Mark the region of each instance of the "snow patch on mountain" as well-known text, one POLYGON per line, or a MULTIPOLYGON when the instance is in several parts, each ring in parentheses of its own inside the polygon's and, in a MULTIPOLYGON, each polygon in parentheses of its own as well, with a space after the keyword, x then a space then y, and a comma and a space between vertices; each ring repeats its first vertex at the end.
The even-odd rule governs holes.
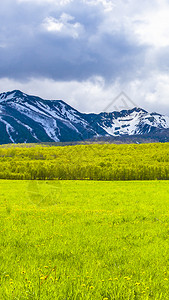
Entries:
POLYGON ((140 109, 141 110, 137 111, 138 109, 136 108, 131 111, 127 111, 128 115, 122 111, 120 116, 114 118, 111 123, 110 126, 106 126, 103 121, 103 125, 102 128, 109 134, 114 136, 127 135, 132 135, 149 133, 152 129, 153 128, 169 128, 169 117, 165 116, 155 113, 149 113, 145 111, 140 109))
POLYGON ((15 142, 11 134, 11 133, 15 131, 15 129, 6 121, 2 118, 0 116, 0 121, 5 124, 6 128, 6 131, 12 143, 16 143, 15 142))

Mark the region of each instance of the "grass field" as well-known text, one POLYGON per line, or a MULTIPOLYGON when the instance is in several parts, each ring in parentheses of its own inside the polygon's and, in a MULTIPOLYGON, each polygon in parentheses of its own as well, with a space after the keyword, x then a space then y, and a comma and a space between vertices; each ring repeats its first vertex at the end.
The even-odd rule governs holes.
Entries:
POLYGON ((169 181, 108 182, 84 181, 16 181, 0 180, 0 187, 0 299, 45 299, 49 300, 84 299, 92 300, 111 299, 117 300, 138 299, 145 299, 162 300, 169 299, 169 181))

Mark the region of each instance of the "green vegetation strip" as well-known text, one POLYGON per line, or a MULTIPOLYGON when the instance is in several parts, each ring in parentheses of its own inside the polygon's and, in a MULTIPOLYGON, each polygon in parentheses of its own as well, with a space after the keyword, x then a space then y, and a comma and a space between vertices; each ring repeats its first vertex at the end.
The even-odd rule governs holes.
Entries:
POLYGON ((94 180, 106 180, 110 181, 115 180, 169 180, 169 144, 159 144, 121 145, 106 144, 100 145, 94 144, 88 145, 66 146, 62 147, 31 145, 12 145, 0 147, 0 179, 37 179, 48 180, 52 179, 67 180, 77 180, 81 179, 94 180))
POLYGON ((0 299, 32 299, 61 300, 65 299, 90 300, 117 300, 138 299, 169 300, 169 294, 169 182, 165 181, 109 182, 87 181, 16 181, 0 180, 0 187, 0 299))

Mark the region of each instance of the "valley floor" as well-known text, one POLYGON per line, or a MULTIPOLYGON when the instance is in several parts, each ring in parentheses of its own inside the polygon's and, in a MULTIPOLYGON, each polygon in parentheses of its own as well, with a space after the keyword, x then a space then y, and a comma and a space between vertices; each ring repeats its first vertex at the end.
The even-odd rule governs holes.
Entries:
POLYGON ((99 300, 156 299, 169 299, 169 290, 168 286, 169 276, 169 181, 128 181, 124 182, 72 181, 18 181, 0 180, 0 255, 1 259, 0 270, 0 299, 45 299, 50 300, 77 299, 99 300))

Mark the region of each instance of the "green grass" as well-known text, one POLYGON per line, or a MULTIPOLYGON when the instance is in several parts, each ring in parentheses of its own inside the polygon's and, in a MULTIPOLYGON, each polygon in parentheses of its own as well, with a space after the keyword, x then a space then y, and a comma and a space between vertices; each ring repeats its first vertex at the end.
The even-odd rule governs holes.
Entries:
POLYGON ((0 180, 0 295, 0 299, 45 299, 49 300, 84 299, 92 300, 111 299, 117 300, 138 299, 145 299, 162 300, 169 299, 169 182, 165 181, 107 182, 83 181, 16 181, 0 180))

